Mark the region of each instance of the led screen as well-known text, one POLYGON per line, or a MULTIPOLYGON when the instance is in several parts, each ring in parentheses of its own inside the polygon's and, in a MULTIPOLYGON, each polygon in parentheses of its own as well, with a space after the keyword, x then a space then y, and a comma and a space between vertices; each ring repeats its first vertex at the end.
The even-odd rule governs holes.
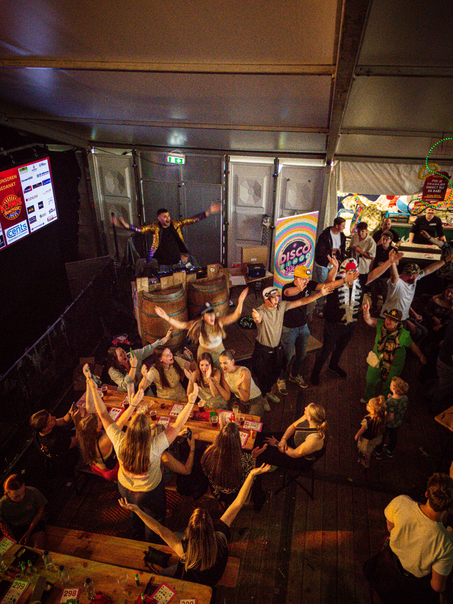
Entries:
POLYGON ((49 159, 45 158, 0 172, 0 250, 7 247, 57 219, 57 214, 49 159))

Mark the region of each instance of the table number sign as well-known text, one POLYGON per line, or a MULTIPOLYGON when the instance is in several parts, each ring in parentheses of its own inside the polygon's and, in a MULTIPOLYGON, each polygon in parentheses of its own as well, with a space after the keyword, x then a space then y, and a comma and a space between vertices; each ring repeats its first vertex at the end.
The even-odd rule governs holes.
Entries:
POLYGON ((263 425, 263 423, 250 420, 245 420, 243 427, 244 429, 248 429, 258 431, 256 432, 261 432, 263 425))
POLYGON ((180 412, 184 409, 185 405, 183 404, 175 403, 172 407, 169 413, 170 416, 178 416, 180 412))
POLYGON ((166 429, 170 423, 170 417, 166 416, 160 416, 157 423, 163 425, 166 429))
POLYGON ((109 411, 109 414, 114 421, 116 421, 121 414, 122 414, 123 410, 119 408, 112 407, 109 411))
POLYGON ((81 589, 73 588, 64 588, 60 599, 58 604, 76 604, 79 598, 80 590, 81 589))
POLYGON ((164 583, 153 593, 151 597, 155 599, 158 604, 166 604, 168 601, 169 603, 177 592, 164 583))
POLYGON ((239 431, 239 434, 241 442, 241 447, 244 448, 246 444, 249 437, 249 433, 243 432, 244 431, 239 431))
POLYGON ((12 584, 8 591, 1 602, 1 604, 16 604, 19 600, 21 596, 27 588, 29 584, 27 581, 19 580, 15 580, 12 584))
POLYGON ((197 602, 195 598, 189 598, 191 599, 184 598, 186 599, 181 599, 179 600, 179 604, 196 604, 196 602, 197 602))

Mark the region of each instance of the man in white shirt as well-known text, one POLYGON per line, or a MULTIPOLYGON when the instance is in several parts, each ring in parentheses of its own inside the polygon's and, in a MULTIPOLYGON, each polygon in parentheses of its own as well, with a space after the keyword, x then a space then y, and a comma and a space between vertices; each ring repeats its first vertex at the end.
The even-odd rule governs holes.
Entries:
POLYGON ((420 504, 405 495, 398 496, 389 503, 384 512, 390 534, 389 545, 364 565, 364 572, 376 594, 386 602, 424 604, 439 603, 439 595, 445 590, 448 576, 453 567, 453 537, 450 529, 446 529, 443 524, 453 503, 453 480, 445 474, 436 473, 429 479, 425 495, 427 499, 426 503, 420 504))
POLYGON ((358 269, 360 274, 369 274, 371 264, 376 255, 376 244, 373 238, 368 235, 368 224, 365 222, 360 222, 357 226, 357 231, 352 235, 349 249, 353 252, 353 257, 358 260, 358 269))

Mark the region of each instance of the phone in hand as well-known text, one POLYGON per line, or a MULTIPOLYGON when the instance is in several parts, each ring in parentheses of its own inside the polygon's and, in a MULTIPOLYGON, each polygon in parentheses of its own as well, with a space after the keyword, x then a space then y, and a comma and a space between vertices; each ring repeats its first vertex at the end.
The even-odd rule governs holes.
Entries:
POLYGON ((190 428, 188 428, 187 427, 186 434, 187 439, 191 439, 192 437, 192 432, 190 428))

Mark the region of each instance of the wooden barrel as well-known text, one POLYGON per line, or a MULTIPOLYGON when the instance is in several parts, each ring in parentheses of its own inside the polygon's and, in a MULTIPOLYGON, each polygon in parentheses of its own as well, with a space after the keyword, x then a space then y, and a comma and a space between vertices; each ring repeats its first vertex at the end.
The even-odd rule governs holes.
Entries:
MULTIPOLYGON (((154 342, 165 335, 170 325, 164 320, 159 317, 155 312, 155 305, 162 307, 170 317, 180 321, 187 321, 187 295, 183 285, 179 285, 162 290, 155 290, 151 292, 143 292, 139 299, 139 314, 142 340, 144 344, 154 342)), ((185 342, 187 331, 174 328, 173 335, 167 346, 173 350, 181 346, 185 342)))
POLYGON ((229 306, 229 297, 227 283, 225 275, 212 279, 199 279, 188 284, 188 309, 189 319, 196 318, 200 310, 206 302, 210 302, 214 308, 218 316, 222 317, 227 315, 229 306))

